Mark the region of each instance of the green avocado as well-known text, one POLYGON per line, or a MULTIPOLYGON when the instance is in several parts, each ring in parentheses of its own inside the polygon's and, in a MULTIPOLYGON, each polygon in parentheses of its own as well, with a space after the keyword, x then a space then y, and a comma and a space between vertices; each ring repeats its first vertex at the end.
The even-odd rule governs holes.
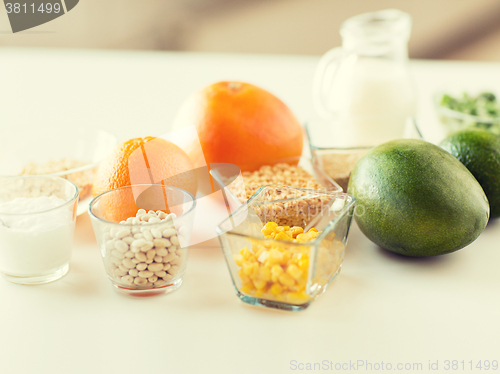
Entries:
POLYGON ((466 167, 449 153, 437 146, 421 140, 409 139, 400 139, 390 141, 373 148, 354 166, 347 190, 357 198, 355 218, 360 229, 370 240, 386 250, 407 256, 419 257, 440 255, 456 251, 473 242, 486 227, 489 216, 489 205, 483 189, 466 167))
POLYGON ((500 136, 485 130, 475 129, 467 129, 452 134, 440 143, 441 147, 450 153, 467 167, 482 187, 488 199, 490 205, 491 217, 495 218, 500 216, 500 136))

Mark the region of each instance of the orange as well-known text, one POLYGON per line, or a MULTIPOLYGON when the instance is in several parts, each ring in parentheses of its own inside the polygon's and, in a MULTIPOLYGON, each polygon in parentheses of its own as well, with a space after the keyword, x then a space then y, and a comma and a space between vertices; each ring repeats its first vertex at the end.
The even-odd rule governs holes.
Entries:
MULTIPOLYGON (((192 161, 182 149, 172 143, 161 138, 147 137, 131 139, 119 145, 110 156, 101 163, 95 176, 92 191, 94 197, 102 193, 116 188, 138 184, 163 184, 178 187, 196 195, 197 187, 197 182, 192 161)), ((136 215, 138 207, 130 189, 128 189, 118 194, 102 199, 100 209, 105 219, 112 221, 120 221, 136 215)))
POLYGON ((263 165, 276 164, 279 160, 302 155, 303 133, 299 122, 289 108, 279 99, 268 91, 248 83, 236 82, 218 82, 190 96, 181 108, 174 122, 174 129, 195 125, 203 154, 203 156, 194 143, 186 147, 186 151, 193 160, 196 166, 204 165, 202 158, 204 156, 206 163, 229 163, 236 164, 243 171, 253 171, 258 169, 263 165))

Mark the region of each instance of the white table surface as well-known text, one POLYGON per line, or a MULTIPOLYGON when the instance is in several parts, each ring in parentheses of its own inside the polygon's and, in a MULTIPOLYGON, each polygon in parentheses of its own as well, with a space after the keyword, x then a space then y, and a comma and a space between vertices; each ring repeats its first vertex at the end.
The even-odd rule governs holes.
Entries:
MULTIPOLYGON (((237 299, 220 249, 215 245, 199 246, 191 250, 185 282, 180 289, 170 295, 148 298, 128 298, 115 293, 106 277, 89 219, 87 213, 77 219, 74 252, 69 273, 60 281, 40 286, 19 286, 0 279, 0 374, 86 373, 270 373, 311 372, 298 364, 331 362, 344 365, 344 370, 315 370, 342 373, 355 370, 345 365, 360 360, 387 365, 422 363, 422 372, 428 372, 429 361, 438 363, 439 372, 445 373, 445 360, 466 361, 466 372, 485 372, 469 368, 469 360, 500 360, 500 270, 500 222, 494 220, 473 244, 456 253, 436 258, 406 259, 381 250, 365 238, 354 224, 350 236, 342 272, 326 292, 307 311, 288 313, 249 307, 237 299)), ((198 54, 0 49, 0 127, 60 126, 103 128, 114 133, 122 140, 135 136, 162 135, 167 131, 177 109, 190 92, 219 80, 239 80, 251 82, 270 90, 286 102, 303 122, 314 115, 311 94, 311 83, 318 57, 198 54)), ((412 66, 419 95, 419 124, 426 138, 435 141, 440 137, 430 99, 432 92, 443 87, 466 89, 500 88, 500 64, 413 61, 412 66)), ((1 139, 0 141, 17 141, 22 148, 22 139, 1 139)), ((375 372, 362 368, 356 372, 375 372)))

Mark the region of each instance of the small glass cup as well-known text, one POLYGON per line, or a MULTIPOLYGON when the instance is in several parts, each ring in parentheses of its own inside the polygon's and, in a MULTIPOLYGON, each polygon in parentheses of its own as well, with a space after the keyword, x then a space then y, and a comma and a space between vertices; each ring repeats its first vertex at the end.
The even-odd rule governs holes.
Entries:
POLYGON ((196 202, 194 196, 180 188, 156 184, 149 185, 134 185, 116 189, 103 193, 92 200, 89 209, 91 220, 104 263, 105 270, 115 290, 119 293, 131 296, 149 296, 169 293, 180 287, 186 268, 188 249, 192 232, 196 202), (145 212, 139 210, 144 208, 145 212))
MULTIPOLYGON (((313 162, 319 168, 329 177, 337 182, 344 191, 347 191, 350 174, 356 163, 371 149, 382 143, 373 141, 373 143, 357 142, 355 134, 351 134, 350 141, 342 136, 344 127, 349 127, 349 124, 336 119, 332 120, 315 119, 308 122, 305 126, 313 162)), ((404 130, 401 134, 401 138, 423 139, 420 131, 413 117, 408 117, 405 125, 404 130)), ((392 140, 393 138, 387 137, 384 141, 392 140)), ((364 135, 365 139, 370 137, 364 135)))
POLYGON ((51 282, 61 278, 68 272, 71 255, 79 193, 78 188, 74 183, 60 177, 46 176, 20 176, 0 178, 0 270, 4 278, 14 283, 23 284, 41 284, 51 282))
POLYGON ((348 194, 304 189, 278 185, 269 185, 261 188, 233 214, 218 226, 217 231, 221 245, 238 297, 248 304, 291 311, 298 311, 306 308, 320 295, 340 272, 355 204, 355 198, 348 194), (267 222, 274 222, 281 226, 300 226, 305 232, 314 227, 321 232, 314 240, 302 243, 265 238, 261 231, 267 222), (287 274, 282 280, 281 274, 287 274))

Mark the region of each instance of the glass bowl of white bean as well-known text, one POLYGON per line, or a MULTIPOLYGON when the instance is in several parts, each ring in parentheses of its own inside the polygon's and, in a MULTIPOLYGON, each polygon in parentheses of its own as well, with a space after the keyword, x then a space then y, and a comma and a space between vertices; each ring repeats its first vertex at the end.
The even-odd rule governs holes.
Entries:
POLYGON ((188 247, 191 239, 196 201, 190 193, 179 188, 157 184, 133 185, 112 190, 95 197, 89 206, 89 212, 96 237, 104 263, 105 270, 116 291, 129 296, 149 296, 169 293, 180 287, 186 268, 188 247))

